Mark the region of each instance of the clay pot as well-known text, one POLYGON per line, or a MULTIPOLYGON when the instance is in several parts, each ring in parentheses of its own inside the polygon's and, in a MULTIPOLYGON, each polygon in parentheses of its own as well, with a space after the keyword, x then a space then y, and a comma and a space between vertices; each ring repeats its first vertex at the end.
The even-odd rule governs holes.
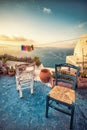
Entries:
POLYGON ((47 69, 43 69, 40 71, 40 75, 39 76, 42 82, 44 83, 48 83, 50 79, 51 75, 50 71, 47 69))
POLYGON ((8 75, 10 76, 14 76, 15 74, 15 72, 10 72, 9 70, 8 75))
POLYGON ((77 88, 87 88, 87 78, 78 77, 77 88))

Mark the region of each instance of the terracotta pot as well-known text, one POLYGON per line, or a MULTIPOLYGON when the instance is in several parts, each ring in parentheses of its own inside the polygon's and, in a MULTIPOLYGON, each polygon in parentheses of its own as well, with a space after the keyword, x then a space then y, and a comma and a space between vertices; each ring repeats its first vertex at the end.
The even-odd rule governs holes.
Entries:
POLYGON ((49 82, 51 75, 50 71, 47 69, 43 69, 40 71, 40 75, 39 76, 42 82, 47 83, 49 82))
POLYGON ((10 76, 14 76, 15 74, 15 72, 10 72, 9 70, 8 75, 10 76))
POLYGON ((79 77, 78 80, 77 84, 77 88, 87 88, 87 78, 83 78, 79 77))

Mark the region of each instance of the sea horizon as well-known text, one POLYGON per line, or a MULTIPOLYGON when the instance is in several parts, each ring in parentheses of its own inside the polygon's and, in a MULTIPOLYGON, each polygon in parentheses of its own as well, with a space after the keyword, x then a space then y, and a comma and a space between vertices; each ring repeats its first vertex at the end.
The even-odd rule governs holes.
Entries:
POLYGON ((22 51, 21 48, 17 47, 12 48, 12 49, 11 51, 11 47, 8 46, 8 48, 6 47, 7 48, 2 48, 2 50, 0 46, 0 55, 5 54, 14 55, 12 56, 21 57, 28 57, 35 58, 33 57, 38 56, 40 60, 44 67, 49 67, 53 68, 56 66, 54 65, 58 63, 62 63, 66 62, 66 56, 71 55, 73 54, 74 50, 74 48, 63 48, 49 47, 35 47, 34 50, 29 52, 30 51, 22 51))

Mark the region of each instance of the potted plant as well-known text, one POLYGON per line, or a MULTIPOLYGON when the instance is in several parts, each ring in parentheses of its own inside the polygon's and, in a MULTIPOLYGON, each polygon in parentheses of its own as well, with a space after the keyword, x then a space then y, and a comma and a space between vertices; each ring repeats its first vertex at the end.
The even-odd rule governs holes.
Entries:
POLYGON ((15 70, 13 66, 11 66, 8 70, 8 75, 10 76, 14 76, 15 74, 15 70))
POLYGON ((7 58, 2 58, 2 65, 5 66, 6 66, 7 58))
POLYGON ((38 56, 36 56, 32 59, 35 61, 37 67, 39 67, 41 64, 41 62, 38 56))

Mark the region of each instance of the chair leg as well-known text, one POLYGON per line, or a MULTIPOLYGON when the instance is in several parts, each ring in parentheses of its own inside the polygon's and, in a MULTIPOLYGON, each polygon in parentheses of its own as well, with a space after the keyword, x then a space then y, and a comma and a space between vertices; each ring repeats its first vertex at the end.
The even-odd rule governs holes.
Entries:
POLYGON ((20 85, 19 90, 20 98, 24 97, 23 96, 22 93, 22 89, 20 85))
POLYGON ((74 112, 74 107, 73 105, 71 111, 71 115, 70 126, 70 130, 74 129, 73 128, 73 124, 74 112))
POLYGON ((18 92, 19 88, 19 84, 17 76, 16 78, 16 89, 18 92))
POLYGON ((48 114, 49 104, 49 96, 47 96, 46 99, 46 118, 48 118, 48 114))
POLYGON ((31 94, 35 93, 33 92, 33 88, 31 88, 31 94))
POLYGON ((30 85, 31 93, 32 95, 33 93, 33 88, 34 82, 32 81, 30 85))

